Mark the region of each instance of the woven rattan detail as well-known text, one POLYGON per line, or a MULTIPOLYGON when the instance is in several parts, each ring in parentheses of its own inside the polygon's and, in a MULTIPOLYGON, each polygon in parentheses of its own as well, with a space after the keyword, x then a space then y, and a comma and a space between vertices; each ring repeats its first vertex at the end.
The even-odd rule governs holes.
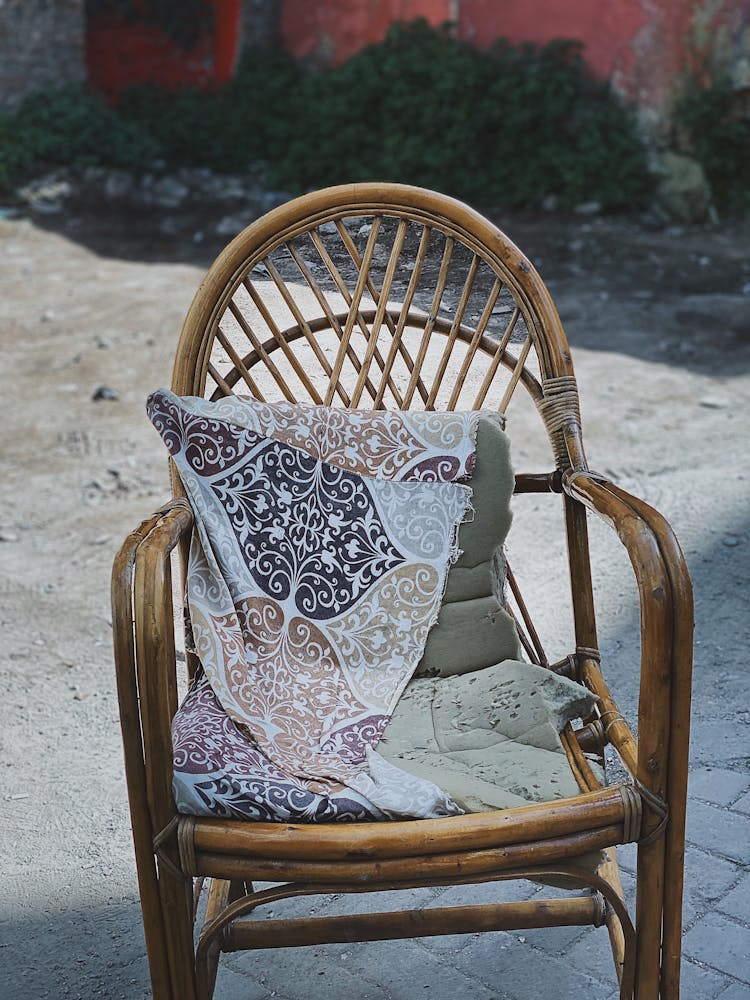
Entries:
POLYGON ((574 422, 580 428, 581 422, 579 400, 576 379, 571 375, 547 378, 542 380, 542 397, 536 404, 552 443, 558 468, 565 469, 571 465, 563 432, 564 425, 574 422))
POLYGON ((579 667, 583 659, 587 659, 592 660, 598 664, 601 662, 601 655, 598 649, 592 647, 578 646, 576 648, 576 656, 579 667))
POLYGON ((194 839, 195 821, 193 817, 187 816, 180 816, 178 823, 178 846, 181 865, 184 871, 192 874, 196 872, 197 866, 194 843, 194 839))
POLYGON ((640 796, 647 806, 649 810, 660 817, 660 821, 652 831, 638 841, 639 845, 644 847, 653 843, 664 834, 669 820, 669 808, 666 802, 658 795, 649 789, 640 781, 636 778, 635 785, 640 796))
POLYGON ((631 784, 624 784, 619 787, 624 809, 623 824, 623 843, 637 842, 640 835, 643 815, 641 796, 631 784))
POLYGON ((174 863, 165 849, 166 846, 172 838, 178 826, 178 817, 174 816, 169 822, 153 839, 153 851, 158 860, 159 865, 167 869, 173 877, 181 879, 186 878, 185 874, 174 863))
POLYGON ((619 711, 609 710, 601 713, 600 720, 603 727, 605 736, 609 739, 609 733, 612 726, 618 722, 626 724, 626 721, 619 711))

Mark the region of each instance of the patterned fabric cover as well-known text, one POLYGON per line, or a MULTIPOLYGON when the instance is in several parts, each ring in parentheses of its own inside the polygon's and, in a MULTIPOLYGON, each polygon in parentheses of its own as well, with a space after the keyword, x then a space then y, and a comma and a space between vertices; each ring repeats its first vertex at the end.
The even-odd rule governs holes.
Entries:
POLYGON ((428 630, 437 617, 449 564, 456 556, 456 532, 469 506, 470 489, 452 481, 473 469, 477 414, 345 411, 307 405, 269 404, 232 397, 213 403, 160 390, 149 397, 148 413, 175 461, 196 516, 188 576, 188 604, 195 646, 205 674, 174 721, 176 793, 180 809, 283 820, 445 815, 461 811, 437 786, 391 765, 374 750, 396 704, 423 653, 428 630), (203 711, 198 728, 184 724, 192 706, 203 711))

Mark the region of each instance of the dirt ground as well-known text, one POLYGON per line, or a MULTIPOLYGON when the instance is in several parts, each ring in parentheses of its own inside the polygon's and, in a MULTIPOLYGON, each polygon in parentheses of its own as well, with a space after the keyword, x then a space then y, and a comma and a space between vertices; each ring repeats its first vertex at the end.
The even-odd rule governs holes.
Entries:
MULTIPOLYGON (((183 316, 203 271, 228 236, 215 233, 220 209, 205 205, 181 212, 110 213, 105 205, 70 205, 62 215, 33 215, 0 221, 0 330, 3 407, 0 494, 0 695, 1 699, 0 954, 4 997, 141 997, 148 989, 123 777, 112 661, 109 574, 113 555, 127 532, 168 497, 165 456, 143 410, 147 392, 169 382, 171 358, 183 316)), ((651 220, 542 216, 497 220, 546 278, 572 343, 591 464, 658 507, 675 526, 695 579, 697 619, 693 768, 702 773, 714 768, 750 783, 748 762, 750 617, 747 610, 750 540, 748 493, 750 438, 750 232, 747 227, 659 228, 651 220)), ((600 597, 603 649, 615 666, 614 688, 632 708, 637 684, 637 610, 626 563, 603 527, 594 532, 595 576, 600 597)), ((268 990, 241 995, 288 995, 248 965, 250 981, 268 990)), ((696 888, 687 923, 706 913, 710 897, 696 888)), ((520 516, 515 548, 534 547, 535 533, 520 516)), ((530 584, 535 605, 543 607, 550 581, 539 578, 530 584)), ((740 876, 750 859, 718 848, 740 876)), ((711 848, 696 832, 697 867, 711 848)), ((375 997, 402 995, 369 979, 375 997)), ((690 965, 705 973, 703 960, 690 958, 690 965)))

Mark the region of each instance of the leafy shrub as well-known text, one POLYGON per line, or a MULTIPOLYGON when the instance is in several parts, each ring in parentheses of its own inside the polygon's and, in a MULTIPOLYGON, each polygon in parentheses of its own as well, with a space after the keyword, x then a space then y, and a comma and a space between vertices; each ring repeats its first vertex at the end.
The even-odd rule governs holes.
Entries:
POLYGON ((750 112, 742 107, 743 96, 747 105, 747 94, 738 93, 728 78, 720 78, 703 87, 694 79, 689 79, 674 109, 674 123, 677 143, 690 151, 700 162, 711 186, 716 206, 723 214, 750 215, 750 112))
POLYGON ((0 184, 8 185, 30 171, 35 163, 58 165, 76 164, 81 166, 107 165, 136 170, 159 154, 159 145, 135 123, 127 121, 107 106, 102 98, 73 87, 68 87, 35 93, 26 98, 13 115, 5 113, 0 119, 0 184))
POLYGON ((274 175, 282 186, 297 189, 340 181, 377 178, 422 184, 492 206, 515 207, 538 204, 546 194, 555 193, 563 206, 594 198, 612 209, 640 202, 649 188, 645 157, 631 115, 606 84, 593 80, 583 62, 578 43, 561 41, 540 48, 529 43, 515 47, 501 40, 487 53, 453 40, 445 30, 431 28, 424 22, 395 26, 383 42, 362 50, 339 68, 303 79, 305 114, 290 137, 286 155, 273 163, 274 175))
POLYGON ((188 91, 172 94, 147 87, 132 88, 124 94, 118 109, 123 118, 154 138, 159 144, 159 156, 172 166, 207 166, 219 172, 241 173, 256 170, 260 164, 272 161, 283 154, 289 136, 302 110, 295 105, 293 95, 298 92, 301 72, 286 54, 251 49, 244 53, 234 78, 216 93, 188 91))

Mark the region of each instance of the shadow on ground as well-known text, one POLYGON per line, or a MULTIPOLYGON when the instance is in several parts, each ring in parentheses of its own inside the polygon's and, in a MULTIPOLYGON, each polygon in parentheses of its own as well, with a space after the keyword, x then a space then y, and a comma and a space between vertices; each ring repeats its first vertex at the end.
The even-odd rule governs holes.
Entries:
MULTIPOLYGON (((624 217, 544 215, 496 216, 498 224, 535 264, 550 288, 572 345, 623 353, 700 372, 729 375, 750 370, 750 261, 747 254, 750 224, 697 227, 662 226, 624 217)), ((101 256, 145 262, 186 263, 207 268, 230 239, 266 209, 267 205, 190 200, 177 209, 109 201, 90 193, 87 198, 72 198, 58 215, 28 211, 35 224, 80 243, 101 256)))

